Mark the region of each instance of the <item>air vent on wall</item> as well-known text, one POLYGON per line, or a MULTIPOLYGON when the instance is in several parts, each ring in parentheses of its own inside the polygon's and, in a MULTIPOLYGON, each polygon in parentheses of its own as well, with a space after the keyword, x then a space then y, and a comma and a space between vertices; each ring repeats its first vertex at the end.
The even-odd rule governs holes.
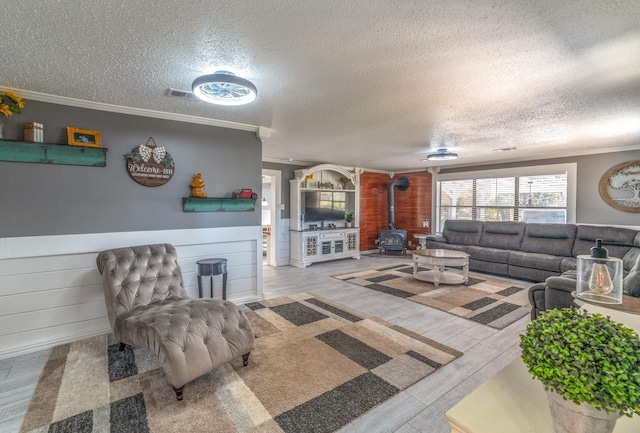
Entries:
POLYGON ((167 92, 167 96, 169 97, 181 99, 192 100, 198 100, 198 99, 191 91, 169 88, 167 92))

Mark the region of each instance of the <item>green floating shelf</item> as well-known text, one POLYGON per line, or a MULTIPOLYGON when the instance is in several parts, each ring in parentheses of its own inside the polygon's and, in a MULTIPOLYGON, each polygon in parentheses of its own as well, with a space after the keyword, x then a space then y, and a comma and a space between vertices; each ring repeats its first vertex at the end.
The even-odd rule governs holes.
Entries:
POLYGON ((56 144, 40 143, 6 140, 0 139, 0 161, 36 163, 71 165, 104 167, 106 166, 106 148, 99 148, 75 146, 56 144))
POLYGON ((223 212, 246 211, 254 211, 256 199, 230 198, 199 198, 185 197, 183 200, 183 212, 223 212))

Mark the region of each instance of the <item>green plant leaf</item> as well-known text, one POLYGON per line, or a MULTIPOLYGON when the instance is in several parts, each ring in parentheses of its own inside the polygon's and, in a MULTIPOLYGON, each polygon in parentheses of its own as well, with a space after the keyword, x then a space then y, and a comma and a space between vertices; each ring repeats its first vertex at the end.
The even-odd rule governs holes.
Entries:
POLYGON ((540 381, 546 389, 552 389, 564 398, 578 403, 585 402, 596 408, 629 416, 635 413, 640 415, 640 339, 635 331, 600 314, 592 314, 572 308, 557 310, 551 310, 541 315, 527 326, 524 333, 519 336, 522 353, 521 357, 532 377, 540 381))

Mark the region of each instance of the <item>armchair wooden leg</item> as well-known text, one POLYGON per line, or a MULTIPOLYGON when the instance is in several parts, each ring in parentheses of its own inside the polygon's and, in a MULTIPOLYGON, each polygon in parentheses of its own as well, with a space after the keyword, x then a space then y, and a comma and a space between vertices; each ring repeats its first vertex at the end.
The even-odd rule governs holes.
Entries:
POLYGON ((174 392, 175 390, 176 397, 178 401, 182 401, 183 399, 184 384, 182 387, 178 388, 173 387, 174 392))
POLYGON ((245 367, 248 366, 248 363, 250 352, 246 354, 245 354, 242 356, 243 360, 243 364, 245 367))

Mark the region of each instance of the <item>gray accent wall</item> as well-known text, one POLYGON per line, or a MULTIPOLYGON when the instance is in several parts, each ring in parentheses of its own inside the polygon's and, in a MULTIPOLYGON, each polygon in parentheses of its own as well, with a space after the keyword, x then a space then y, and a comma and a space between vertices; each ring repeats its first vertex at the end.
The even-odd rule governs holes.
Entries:
POLYGON ((263 162, 262 167, 263 169, 276 170, 281 171, 282 175, 281 178, 282 182, 281 189, 281 200, 285 205, 285 210, 281 210, 281 219, 290 219, 290 213, 289 209, 290 203, 290 180, 295 178, 295 170, 308 167, 308 166, 284 164, 269 162, 263 162))
POLYGON ((456 173, 469 171, 499 169, 517 167, 571 163, 577 163, 576 223, 581 224, 600 224, 634 226, 640 226, 640 213, 626 212, 610 207, 599 195, 599 183, 601 178, 609 169, 618 164, 629 161, 640 160, 640 150, 630 150, 630 151, 606 153, 591 155, 510 163, 481 166, 467 167, 463 169, 442 169, 440 173, 456 173))
POLYGON ((107 149, 107 167, 90 167, 28 163, 0 162, 0 238, 9 237, 116 232, 242 226, 259 226, 261 222, 261 208, 258 202, 253 212, 204 212, 186 213, 182 211, 182 198, 190 195, 190 183, 194 174, 200 172, 206 184, 205 191, 209 197, 230 197, 233 191, 249 187, 261 195, 262 146, 255 133, 211 126, 72 107, 36 101, 25 101, 26 107, 22 113, 3 120, 6 139, 23 140, 23 122, 36 121, 44 124, 44 142, 63 144, 67 142, 66 126, 101 131, 102 146, 107 149), (152 136, 158 146, 164 146, 175 162, 175 174, 167 184, 156 187, 142 186, 131 179, 126 170, 124 155, 145 142, 152 136))

